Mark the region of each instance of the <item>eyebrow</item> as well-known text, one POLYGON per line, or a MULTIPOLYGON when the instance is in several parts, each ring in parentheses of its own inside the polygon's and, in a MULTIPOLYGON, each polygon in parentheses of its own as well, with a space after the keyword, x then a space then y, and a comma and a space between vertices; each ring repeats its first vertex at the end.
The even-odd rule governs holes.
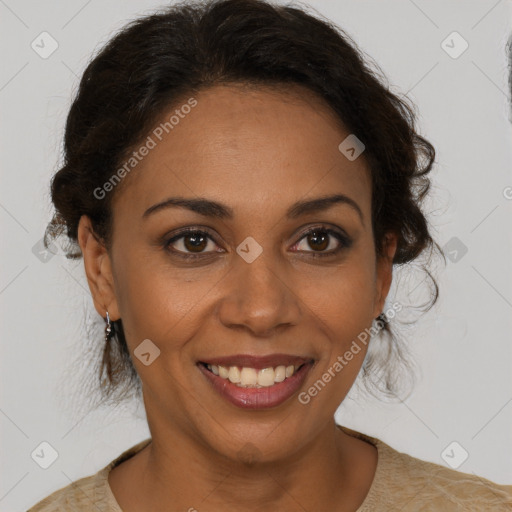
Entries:
MULTIPOLYGON (((148 208, 141 217, 144 219, 157 212, 169 208, 184 208, 199 214, 203 216, 221 219, 234 219, 234 210, 228 206, 221 203, 203 198, 193 198, 171 197, 148 208)), ((289 208, 286 213, 286 218, 291 219, 295 219, 301 216, 324 211, 338 204, 345 204, 351 207, 358 215, 364 225, 364 216, 358 204, 351 198, 343 194, 336 194, 317 198, 310 200, 298 201, 289 208)))

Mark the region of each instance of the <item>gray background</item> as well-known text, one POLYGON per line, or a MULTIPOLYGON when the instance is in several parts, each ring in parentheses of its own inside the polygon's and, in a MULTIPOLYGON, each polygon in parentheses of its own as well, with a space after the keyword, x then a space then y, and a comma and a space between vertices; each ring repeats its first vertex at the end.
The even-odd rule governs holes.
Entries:
MULTIPOLYGON (((423 316, 410 312, 419 322, 403 331, 421 370, 414 393, 402 403, 387 404, 352 392, 337 412, 337 422, 377 437, 397 449, 423 459, 447 465, 441 454, 455 440, 455 459, 465 450, 470 455, 457 469, 503 483, 512 484, 512 374, 511 369, 512 287, 512 229, 512 177, 511 124, 508 104, 506 42, 512 29, 510 0, 465 1, 427 0, 326 1, 310 0, 309 5, 345 29, 385 72, 395 92, 407 93, 419 109, 420 132, 435 145, 437 152, 430 220, 439 245, 458 249, 457 259, 438 269, 441 298, 433 310, 423 316), (455 30, 470 44, 459 58, 449 57, 440 44, 455 30)), ((0 220, 2 231, 2 262, 0 273, 1 334, 2 338, 0 423, 1 437, 0 510, 22 511, 51 492, 100 469, 127 448, 149 435, 142 409, 103 410, 81 417, 65 407, 68 378, 63 373, 84 345, 84 312, 94 315, 81 261, 69 262, 60 252, 44 263, 32 253, 51 215, 48 188, 51 175, 57 169, 65 118, 79 78, 92 53, 129 20, 163 5, 149 0, 48 2, 0 0, 2 63, 0 80, 1 156, 0 220), (30 454, 45 440, 58 451, 58 459, 46 470, 35 463, 30 454), (59 43, 56 51, 44 60, 30 45, 45 30, 59 43)), ((390 300, 419 301, 395 281, 390 300)))

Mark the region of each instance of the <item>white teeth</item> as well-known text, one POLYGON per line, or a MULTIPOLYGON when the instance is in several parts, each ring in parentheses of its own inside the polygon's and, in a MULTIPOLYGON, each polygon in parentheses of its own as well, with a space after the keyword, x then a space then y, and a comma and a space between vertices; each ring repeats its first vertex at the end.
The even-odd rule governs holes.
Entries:
POLYGON ((257 380, 258 384, 261 386, 272 386, 275 382, 275 373, 274 369, 270 367, 270 368, 261 369, 258 373, 257 380))
POLYGON ((274 368, 270 367, 258 370, 250 367, 244 367, 240 368, 236 366, 227 367, 219 365, 214 365, 206 364, 207 368, 213 373, 224 379, 226 379, 240 387, 268 387, 283 381, 287 378, 291 377, 301 365, 290 365, 288 366, 280 365, 274 368))
POLYGON ((233 367, 229 367, 228 375, 228 379, 233 383, 240 383, 241 373, 237 366, 231 366, 233 367))
POLYGON ((240 384, 244 386, 253 385, 257 384, 258 382, 258 374, 255 369, 243 367, 240 373, 241 373, 240 384))
POLYGON ((285 371, 286 373, 286 369, 284 365, 279 365, 275 370, 275 374, 274 381, 277 382, 281 382, 285 380, 286 376, 285 371))

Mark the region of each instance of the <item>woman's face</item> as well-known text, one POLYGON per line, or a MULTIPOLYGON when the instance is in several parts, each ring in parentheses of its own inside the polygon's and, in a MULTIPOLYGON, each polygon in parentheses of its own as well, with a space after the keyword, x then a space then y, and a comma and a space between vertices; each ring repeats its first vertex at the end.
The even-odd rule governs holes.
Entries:
MULTIPOLYGON (((258 447, 249 457, 272 460, 291 454, 314 440, 333 420, 334 413, 355 380, 366 353, 366 344, 338 371, 332 370, 358 337, 381 312, 391 279, 391 260, 376 261, 371 222, 371 180, 363 155, 351 161, 337 147, 350 133, 342 128, 323 102, 307 90, 289 87, 285 93, 265 88, 248 90, 237 86, 217 86, 196 94, 197 105, 180 111, 179 121, 171 129, 149 133, 156 144, 128 175, 113 202, 113 242, 110 254, 84 250, 85 266, 98 311, 103 317, 107 308, 113 321, 121 317, 132 358, 143 384, 145 406, 153 438, 172 434, 201 444, 231 458, 244 457, 247 442, 258 447), (205 368, 200 362, 215 362, 219 357, 235 382, 238 372, 229 366, 242 366, 245 382, 258 377, 263 387, 244 389, 205 368), (276 367, 310 362, 296 376, 271 386, 267 379, 281 380, 284 372, 276 367), (172 204, 147 210, 171 198, 199 201, 197 210, 172 204), (296 205, 337 194, 349 199, 324 203, 318 208, 296 205), (234 355, 269 356, 284 354, 286 358, 264 361, 235 359, 234 355), (323 377, 324 386, 309 395, 308 390, 323 377), (186 234, 179 236, 184 228, 206 232, 186 234), (227 396, 218 390, 227 386, 230 391, 227 396), (258 375, 260 368, 275 367, 258 375)), ((80 240, 83 249, 86 244, 85 217, 81 217, 80 240)), ((178 106, 162 116, 165 123, 178 106)), ((388 252, 391 259, 395 249, 393 239, 388 252)))

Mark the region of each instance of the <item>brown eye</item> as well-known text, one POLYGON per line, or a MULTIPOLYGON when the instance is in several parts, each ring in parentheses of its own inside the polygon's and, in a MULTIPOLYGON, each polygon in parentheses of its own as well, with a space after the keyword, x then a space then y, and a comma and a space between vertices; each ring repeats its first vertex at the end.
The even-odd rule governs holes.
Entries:
POLYGON ((190 234, 183 237, 184 242, 183 244, 188 251, 193 252, 201 252, 207 245, 207 237, 203 236, 203 235, 199 233, 197 234, 190 234))
POLYGON ((309 253, 313 257, 332 256, 344 249, 348 249, 352 244, 352 240, 347 236, 335 230, 322 227, 317 227, 311 229, 303 235, 297 244, 295 244, 294 249, 298 249, 301 252, 309 253), (308 246, 311 250, 308 250, 308 246))
POLYGON ((204 256, 216 252, 220 252, 215 250, 216 245, 211 236, 206 232, 199 230, 191 230, 193 229, 184 231, 168 240, 164 245, 165 249, 173 253, 186 258, 191 258, 204 256))
POLYGON ((324 251, 328 247, 329 243, 329 237, 331 236, 324 231, 313 231, 308 234, 306 238, 309 245, 312 248, 319 251, 324 251))

